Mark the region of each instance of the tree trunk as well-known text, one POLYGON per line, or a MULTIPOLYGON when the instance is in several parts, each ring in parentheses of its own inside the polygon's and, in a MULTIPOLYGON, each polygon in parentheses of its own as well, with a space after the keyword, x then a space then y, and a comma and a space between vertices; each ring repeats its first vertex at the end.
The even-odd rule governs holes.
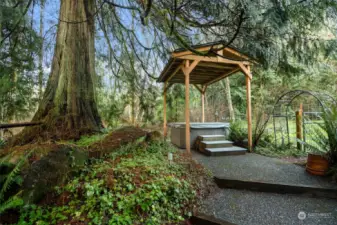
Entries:
POLYGON ((95 60, 94 37, 94 14, 95 0, 61 0, 60 17, 57 34, 56 44, 51 71, 44 94, 37 111, 32 121, 42 121, 44 124, 40 126, 29 128, 25 128, 23 132, 14 139, 14 144, 23 144, 31 142, 37 139, 43 140, 54 139, 77 139, 81 135, 99 131, 102 125, 95 101, 94 87, 95 79, 94 60, 95 60))
POLYGON ((44 42, 43 36, 44 26, 43 20, 44 16, 44 8, 45 0, 41 0, 40 3, 40 27, 39 34, 41 38, 41 42, 39 56, 39 73, 38 77, 39 93, 39 98, 41 101, 43 94, 42 96, 43 78, 43 58, 44 50, 43 52, 44 42))
POLYGON ((231 95, 230 86, 230 82, 228 77, 227 76, 224 80, 225 84, 225 88, 226 96, 229 112, 230 119, 231 121, 235 121, 235 115, 232 102, 231 95))

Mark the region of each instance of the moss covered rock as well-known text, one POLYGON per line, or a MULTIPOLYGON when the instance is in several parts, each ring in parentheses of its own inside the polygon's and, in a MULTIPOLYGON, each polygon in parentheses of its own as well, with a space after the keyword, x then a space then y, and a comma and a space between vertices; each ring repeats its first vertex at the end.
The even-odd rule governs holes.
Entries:
POLYGON ((81 150, 72 148, 61 144, 58 148, 50 152, 39 160, 34 162, 30 167, 25 173, 23 184, 23 199, 28 203, 34 203, 38 201, 42 198, 54 187, 63 184, 72 174, 78 170, 78 168, 84 165, 88 158, 87 153, 81 150))

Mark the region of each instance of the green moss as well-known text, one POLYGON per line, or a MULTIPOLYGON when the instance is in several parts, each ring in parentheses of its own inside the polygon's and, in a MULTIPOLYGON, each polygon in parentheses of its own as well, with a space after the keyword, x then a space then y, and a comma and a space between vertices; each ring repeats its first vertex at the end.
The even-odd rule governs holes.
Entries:
POLYGON ((79 140, 75 141, 73 140, 65 142, 67 143, 74 144, 80 147, 85 147, 90 145, 96 142, 104 139, 105 136, 106 138, 107 133, 98 133, 100 134, 91 135, 81 136, 81 138, 79 140))

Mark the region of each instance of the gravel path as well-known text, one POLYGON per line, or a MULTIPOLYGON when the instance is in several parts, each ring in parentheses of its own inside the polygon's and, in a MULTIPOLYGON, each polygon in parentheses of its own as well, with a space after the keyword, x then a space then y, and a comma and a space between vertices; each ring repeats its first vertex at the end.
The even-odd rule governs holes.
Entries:
POLYGON ((205 199, 204 206, 199 210, 206 214, 215 216, 216 218, 236 224, 245 225, 288 225, 292 224, 315 225, 337 225, 337 200, 321 199, 307 197, 282 194, 275 194, 236 190, 228 189, 221 189, 207 199, 205 199), (298 214, 302 211, 306 213, 306 218, 302 220, 298 219, 298 214))
POLYGON ((319 187, 336 187, 337 185, 330 182, 329 178, 314 176, 307 173, 303 167, 291 163, 284 160, 264 156, 252 153, 248 153, 244 155, 230 156, 221 156, 209 157, 195 151, 192 151, 193 158, 212 171, 214 176, 223 176, 227 178, 234 179, 252 181, 280 183, 294 185, 307 185, 319 187))

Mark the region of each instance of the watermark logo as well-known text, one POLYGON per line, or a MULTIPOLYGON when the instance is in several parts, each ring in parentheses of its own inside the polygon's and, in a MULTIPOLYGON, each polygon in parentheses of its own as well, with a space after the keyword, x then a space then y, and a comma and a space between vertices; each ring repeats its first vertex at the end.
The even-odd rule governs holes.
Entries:
POLYGON ((337 209, 336 212, 329 212, 325 213, 319 212, 308 212, 300 211, 298 214, 298 218, 299 220, 303 220, 313 218, 317 218, 315 219, 319 218, 324 219, 333 218, 337 218, 337 209))
POLYGON ((307 216, 305 212, 304 211, 300 211, 298 214, 298 218, 301 220, 304 220, 307 216))

